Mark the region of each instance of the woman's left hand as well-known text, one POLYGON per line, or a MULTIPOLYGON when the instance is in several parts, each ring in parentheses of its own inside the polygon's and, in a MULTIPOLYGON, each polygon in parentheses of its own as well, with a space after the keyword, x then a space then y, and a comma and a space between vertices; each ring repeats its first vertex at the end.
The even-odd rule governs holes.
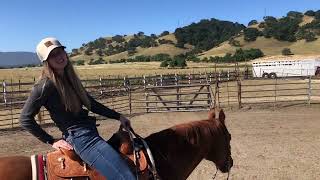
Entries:
POLYGON ((125 117, 126 116, 121 115, 119 120, 121 123, 121 124, 123 127, 124 128, 127 130, 130 130, 131 129, 131 125, 130 120, 125 117))

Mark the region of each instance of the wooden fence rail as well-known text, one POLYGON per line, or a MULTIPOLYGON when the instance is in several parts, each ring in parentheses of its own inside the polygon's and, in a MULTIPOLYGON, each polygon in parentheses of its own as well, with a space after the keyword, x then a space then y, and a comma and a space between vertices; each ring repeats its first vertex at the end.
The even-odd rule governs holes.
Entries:
POLYGON ((260 79, 240 81, 228 82, 224 82, 220 84, 219 91, 220 95, 219 98, 219 102, 223 107, 234 105, 238 105, 240 109, 243 106, 248 105, 271 104, 275 109, 279 105, 289 102, 292 103, 303 103, 305 104, 320 103, 320 80, 309 77, 305 79, 274 79, 270 80, 260 79))
POLYGON ((145 101, 146 105, 145 106, 146 112, 161 112, 165 111, 169 112, 176 111, 190 111, 192 108, 192 111, 207 109, 213 106, 213 97, 211 91, 211 85, 207 83, 205 84, 199 84, 189 85, 181 84, 162 86, 149 86, 145 87, 145 97, 146 95, 145 101))
MULTIPOLYGON (((300 79, 249 79, 238 78, 236 72, 228 73, 215 73, 194 74, 176 75, 178 74, 127 78, 120 78, 108 79, 102 78, 90 80, 84 80, 83 83, 89 93, 102 103, 122 113, 126 114, 152 112, 185 111, 195 111, 207 109, 214 106, 229 107, 235 106, 240 108, 244 106, 261 105, 269 104, 275 108, 284 103, 302 103, 307 104, 320 103, 320 80, 312 78, 300 79)), ((0 95, 0 128, 6 128, 19 127, 19 118, 21 109, 34 83, 35 82, 4 82, 3 80, 0 95)), ((52 122, 46 110, 42 109, 41 111, 44 116, 40 124, 52 122)))

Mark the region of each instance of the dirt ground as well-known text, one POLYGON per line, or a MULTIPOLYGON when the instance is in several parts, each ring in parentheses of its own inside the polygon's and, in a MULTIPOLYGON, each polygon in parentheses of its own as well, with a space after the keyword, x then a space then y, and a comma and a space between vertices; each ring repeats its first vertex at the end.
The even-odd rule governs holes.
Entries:
MULTIPOLYGON (((240 110, 225 109, 227 126, 232 136, 231 146, 234 165, 230 174, 230 179, 311 179, 320 179, 320 106, 294 106, 292 107, 283 107, 274 111, 270 108, 259 109, 255 108, 245 108, 240 110)), ((206 112, 189 112, 187 113, 153 113, 131 117, 132 125, 137 133, 145 136, 179 123, 206 118, 206 112)), ((26 132, 20 130, 10 131, 6 131, 0 130, 0 156, 11 155, 29 155, 37 153, 44 153, 53 149, 47 145, 43 144, 26 132)), ((188 179, 193 180, 207 180, 212 179, 216 169, 213 163, 204 160, 200 164, 193 172, 188 179)), ((106 139, 110 137, 112 133, 116 131, 118 127, 118 122, 114 121, 100 121, 99 131, 106 139)), ((55 127, 47 127, 46 131, 58 138, 60 134, 55 127)), ((226 179, 228 175, 218 172, 217 179, 226 179)))

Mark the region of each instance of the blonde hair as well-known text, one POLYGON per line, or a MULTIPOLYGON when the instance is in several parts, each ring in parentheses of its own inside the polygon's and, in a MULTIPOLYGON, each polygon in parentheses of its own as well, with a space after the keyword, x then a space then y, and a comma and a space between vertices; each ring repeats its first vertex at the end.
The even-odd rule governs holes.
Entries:
POLYGON ((39 79, 48 78, 53 81, 53 82, 57 89, 60 96, 61 100, 65 107, 66 111, 72 112, 76 113, 80 111, 83 104, 87 109, 91 110, 91 106, 89 98, 85 89, 82 84, 71 63, 68 58, 68 62, 65 68, 64 67, 64 72, 63 76, 60 76, 56 74, 47 61, 43 61, 43 66, 42 73, 39 79))

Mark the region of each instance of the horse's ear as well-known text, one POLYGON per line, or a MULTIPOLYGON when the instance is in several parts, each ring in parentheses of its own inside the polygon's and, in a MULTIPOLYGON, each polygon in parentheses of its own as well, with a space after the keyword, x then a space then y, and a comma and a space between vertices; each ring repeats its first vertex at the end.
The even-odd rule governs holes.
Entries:
POLYGON ((215 118, 215 108, 214 108, 210 109, 210 111, 208 113, 208 119, 210 120, 214 120, 215 118))
POLYGON ((220 109, 219 114, 219 120, 223 123, 225 123, 225 114, 223 110, 224 109, 220 109))

